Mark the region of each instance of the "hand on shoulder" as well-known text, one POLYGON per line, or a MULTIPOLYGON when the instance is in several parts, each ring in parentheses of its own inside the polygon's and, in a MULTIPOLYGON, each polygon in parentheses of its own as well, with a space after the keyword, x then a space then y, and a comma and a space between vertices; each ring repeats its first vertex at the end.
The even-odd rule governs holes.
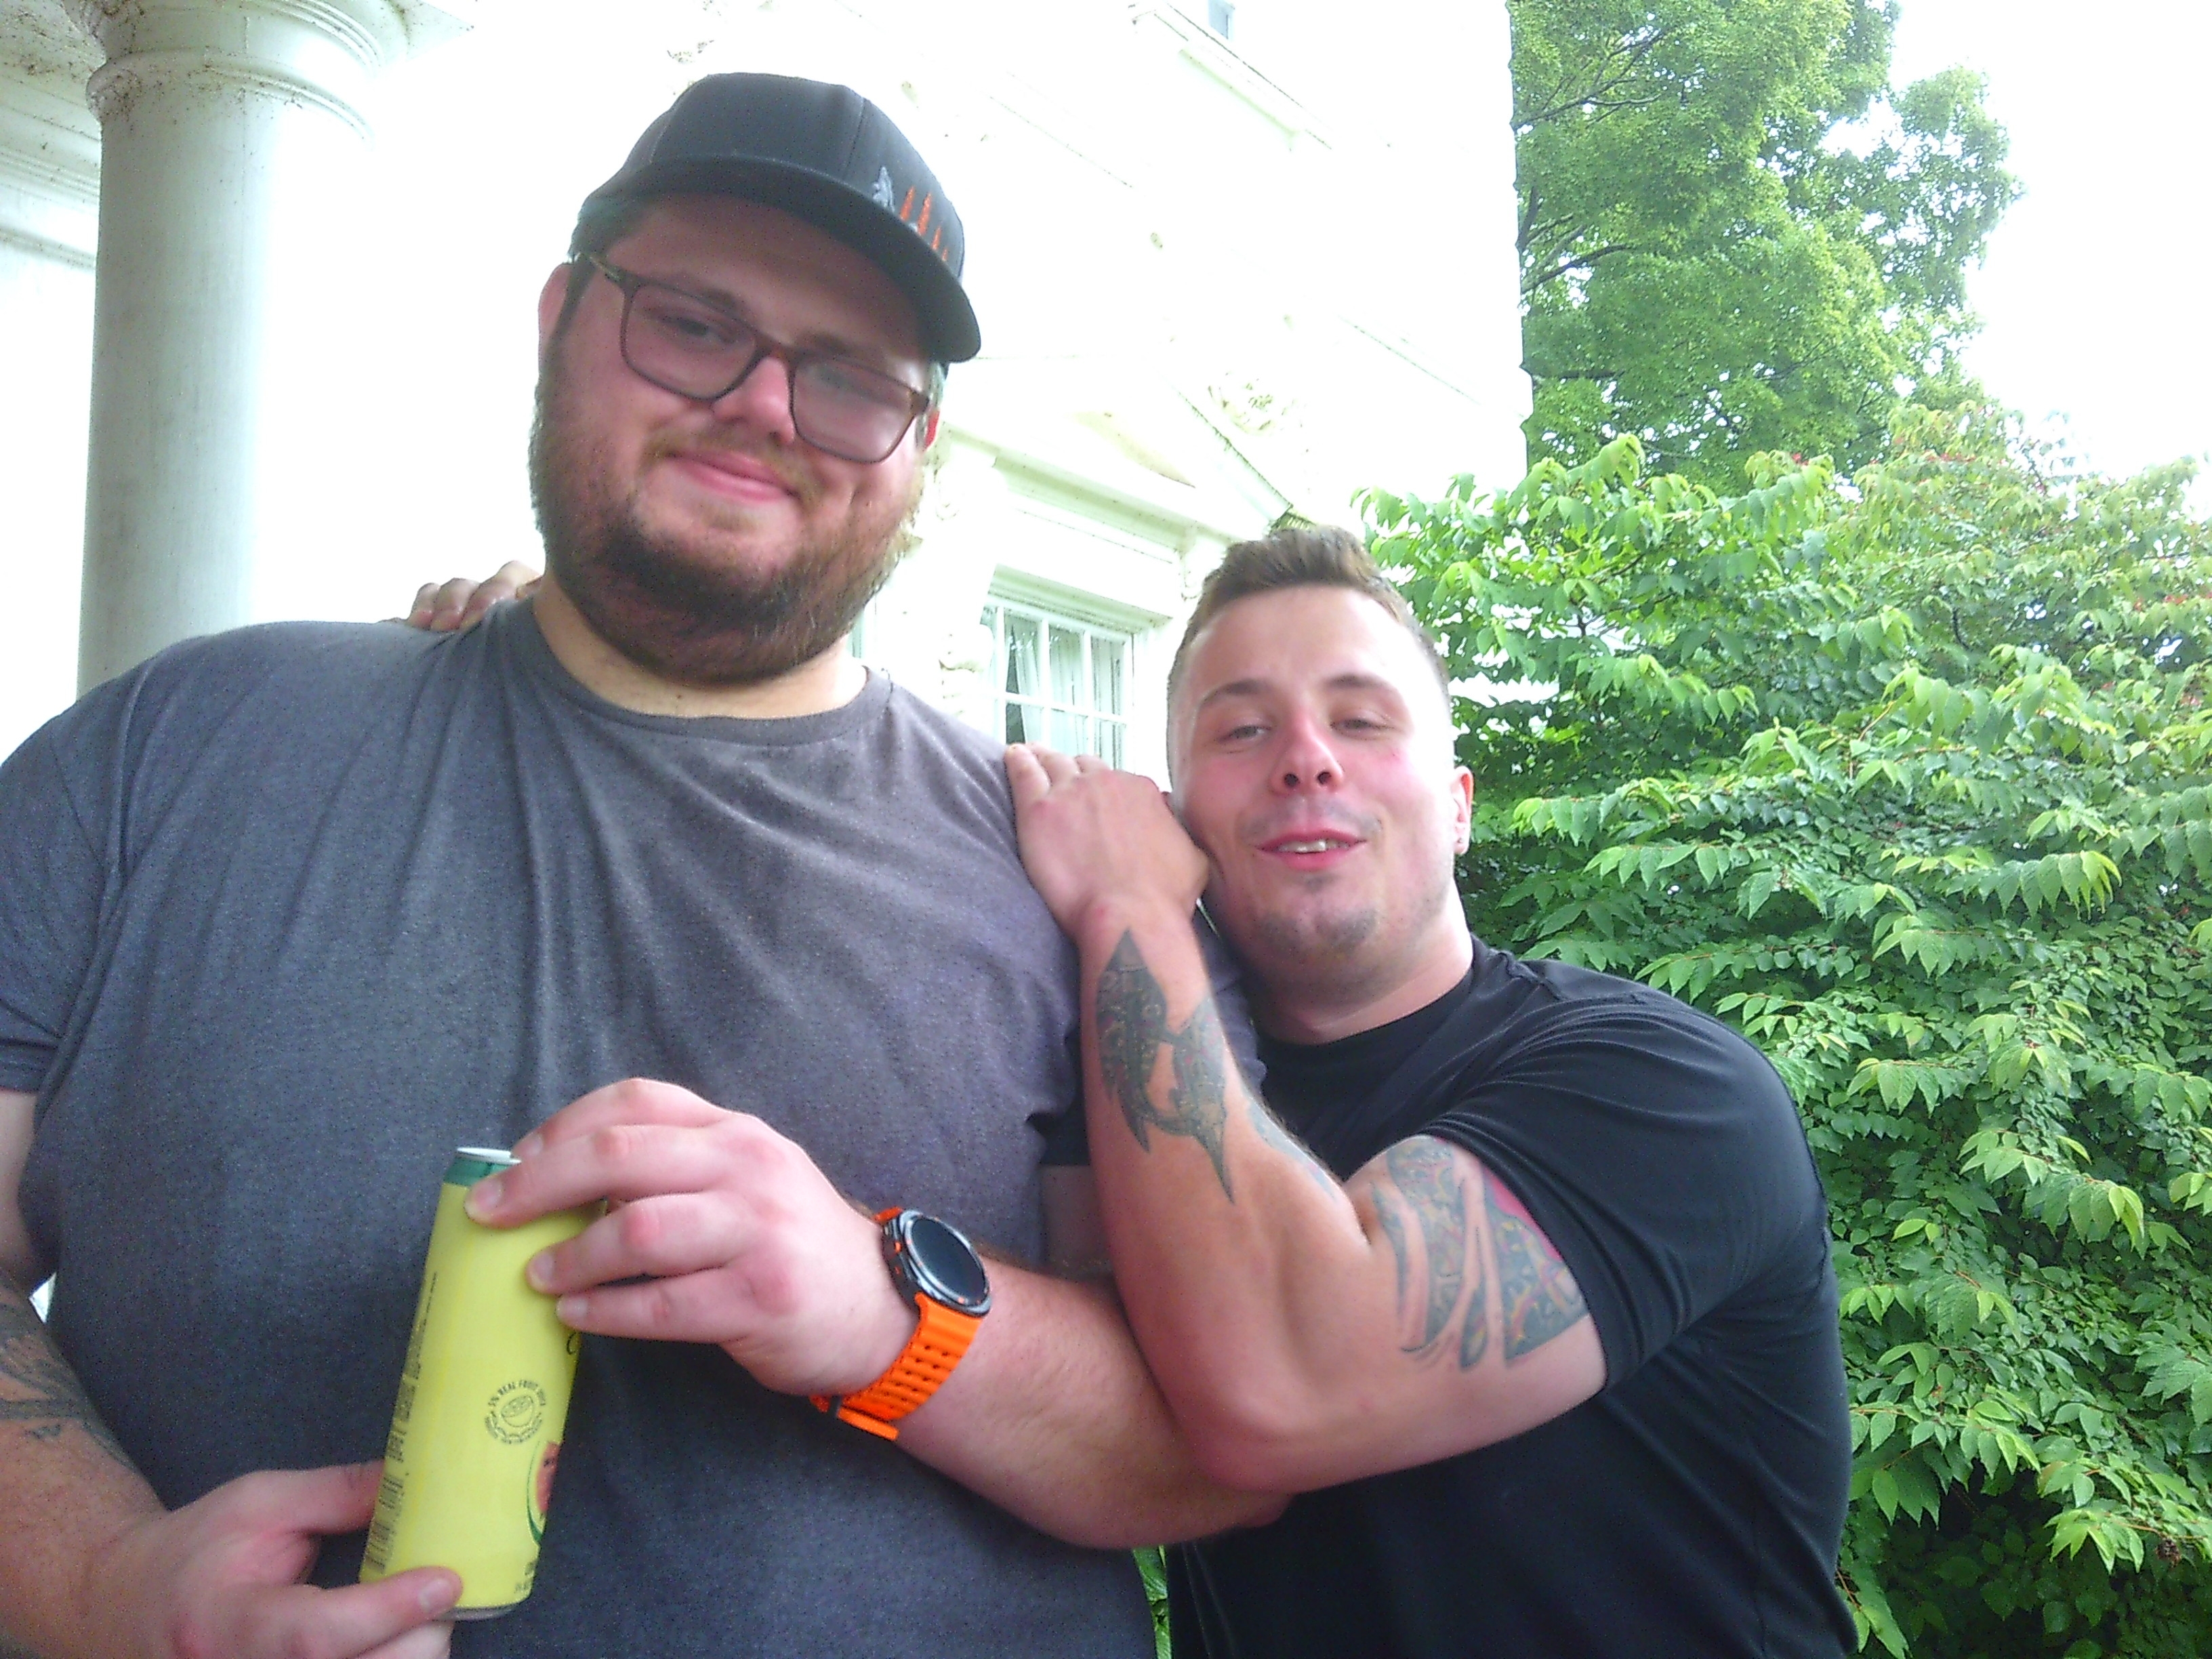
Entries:
POLYGON ((442 583, 426 582, 418 591, 408 613, 402 620, 410 627, 434 632, 463 632, 472 627, 495 605, 509 599, 529 597, 542 579, 542 572, 518 561, 508 561, 481 582, 457 577, 442 583))

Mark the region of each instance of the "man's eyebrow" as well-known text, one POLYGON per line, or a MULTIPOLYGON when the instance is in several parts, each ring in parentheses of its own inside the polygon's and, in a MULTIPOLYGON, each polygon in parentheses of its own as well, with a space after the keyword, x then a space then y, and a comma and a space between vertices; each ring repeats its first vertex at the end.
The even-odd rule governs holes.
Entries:
POLYGON ((1271 683, 1261 678, 1251 678, 1226 683, 1208 690, 1194 707, 1194 713, 1201 712, 1218 702, 1239 696, 1257 695, 1267 690, 1271 683))
MULTIPOLYGON (((816 331, 785 343, 805 349, 853 361, 897 379, 894 369, 895 355, 878 345, 854 341, 832 332, 816 331)), ((751 306, 732 293, 710 283, 696 281, 687 276, 647 276, 650 280, 711 304, 757 329, 761 326, 751 306)))
MULTIPOLYGON (((1334 691, 1380 691, 1402 701, 1404 696, 1395 684, 1386 676, 1361 671, 1349 671, 1333 676, 1323 682, 1324 689, 1334 691)), ((1274 682, 1261 677, 1252 677, 1220 684, 1209 691, 1197 702, 1194 712, 1201 712, 1218 701, 1264 694, 1273 687, 1274 682)))

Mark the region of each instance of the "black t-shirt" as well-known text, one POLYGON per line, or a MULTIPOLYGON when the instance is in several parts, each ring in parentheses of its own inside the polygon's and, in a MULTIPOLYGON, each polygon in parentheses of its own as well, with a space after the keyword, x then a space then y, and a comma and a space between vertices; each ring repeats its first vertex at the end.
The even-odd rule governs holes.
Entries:
POLYGON ((1442 1000, 1395 1024, 1317 1048, 1264 1042, 1268 1100, 1341 1178, 1406 1137, 1426 1133, 1467 1148, 1518 1196, 1572 1272, 1601 1339, 1607 1383, 1593 1399, 1522 1436, 1455 1457, 1299 1496, 1276 1522, 1172 1552, 1169 1583, 1177 1659, 1602 1656, 1839 1656, 1852 1644, 1853 1626, 1832 1581, 1850 1474, 1850 1439, 1825 1202, 1793 1102, 1762 1055, 1721 1024, 1651 988, 1553 962, 1523 962, 1477 943, 1470 975, 1442 1000))

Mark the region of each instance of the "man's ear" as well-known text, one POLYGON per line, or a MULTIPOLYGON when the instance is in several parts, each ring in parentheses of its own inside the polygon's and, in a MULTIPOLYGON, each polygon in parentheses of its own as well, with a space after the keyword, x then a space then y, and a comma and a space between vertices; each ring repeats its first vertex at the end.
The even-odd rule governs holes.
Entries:
POLYGON ((565 262, 555 267, 541 289, 538 306, 541 362, 549 349, 573 283, 585 274, 577 263, 565 262))
POLYGON ((1471 810, 1473 783, 1471 770, 1462 766, 1455 769, 1451 784, 1455 809, 1455 852, 1462 855, 1468 851, 1471 838, 1471 810))
POLYGON ((926 450, 934 446, 939 434, 940 411, 935 405, 932 405, 926 414, 922 433, 921 447, 926 450))

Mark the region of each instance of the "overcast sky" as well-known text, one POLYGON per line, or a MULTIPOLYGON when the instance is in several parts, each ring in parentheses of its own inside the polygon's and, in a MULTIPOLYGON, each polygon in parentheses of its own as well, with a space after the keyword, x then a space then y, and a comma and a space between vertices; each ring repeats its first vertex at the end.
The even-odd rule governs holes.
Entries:
MULTIPOLYGON (((2208 191, 2204 71, 2212 57, 2212 4, 2191 0, 1903 0, 1893 67, 1899 84, 1959 64, 1987 76, 1989 107, 2011 133, 2010 167, 2026 190, 1994 233, 1986 264, 1970 277, 1969 298, 1985 322, 1967 360, 1995 394, 2048 429, 2063 432, 2083 466, 2115 474, 2212 448, 2212 193, 2208 191)), ((2193 499, 2199 513, 2212 514, 2212 477, 2200 477, 2193 499)))

